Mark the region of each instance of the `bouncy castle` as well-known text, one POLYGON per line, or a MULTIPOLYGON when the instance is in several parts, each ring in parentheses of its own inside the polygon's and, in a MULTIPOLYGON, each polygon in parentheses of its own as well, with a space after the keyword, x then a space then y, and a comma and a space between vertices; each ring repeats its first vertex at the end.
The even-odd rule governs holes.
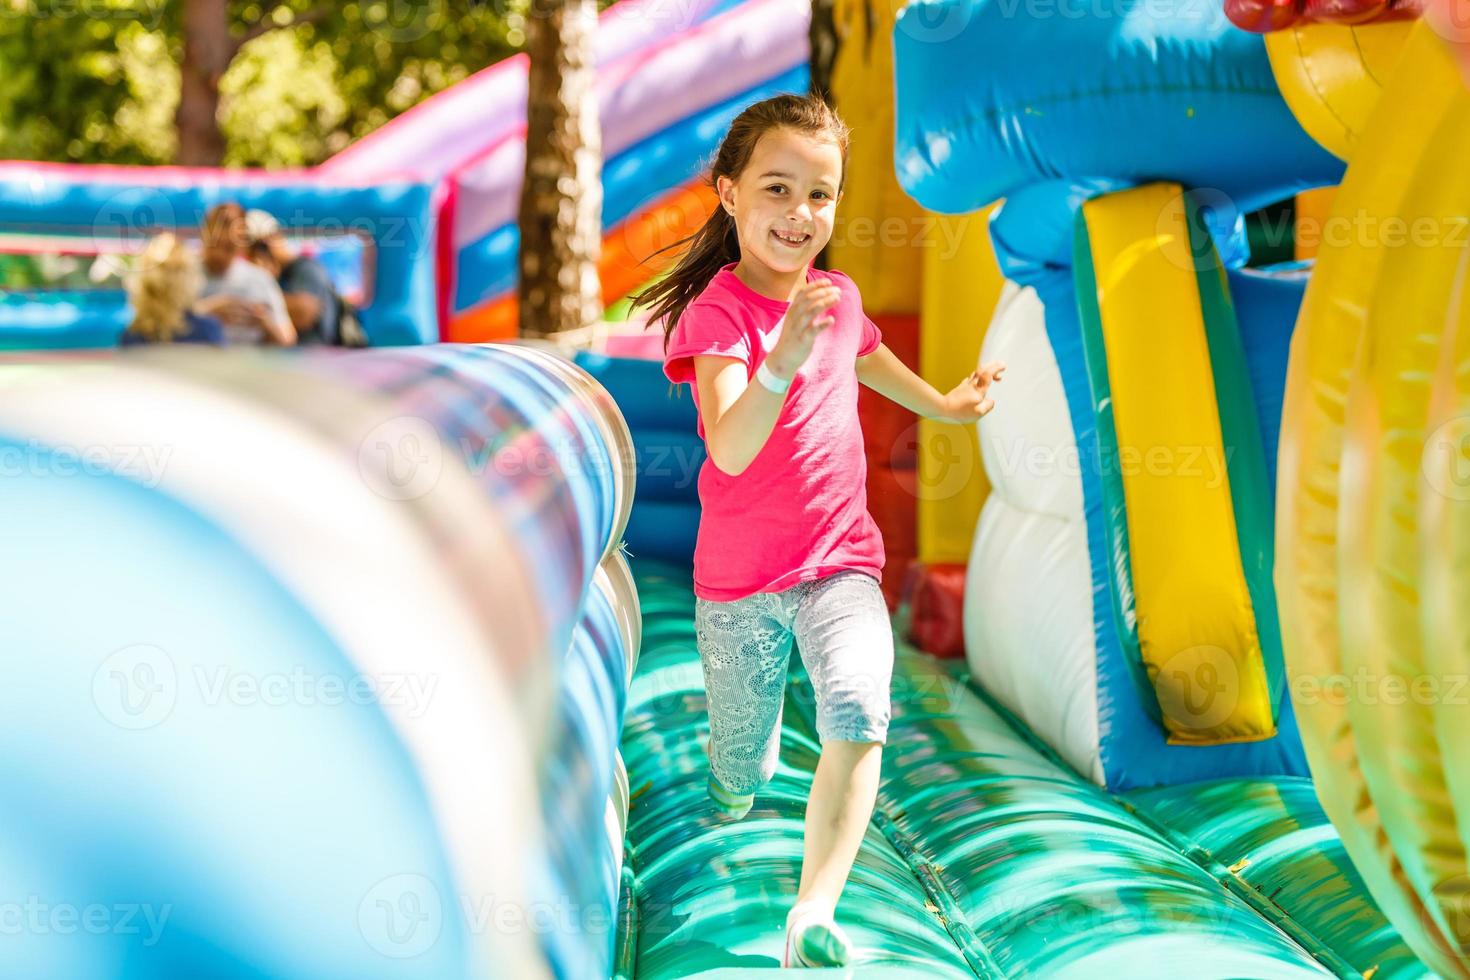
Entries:
MULTIPOLYGON (((1114 4, 835 0, 830 99, 854 131, 838 227, 825 261, 851 275, 890 348, 936 386, 995 359, 1009 365, 995 411, 970 428, 923 422, 863 395, 869 502, 889 550, 884 585, 899 646, 877 806, 837 912, 861 951, 853 977, 1470 978, 1470 764, 1456 747, 1470 728, 1470 28, 1458 3, 1124 0, 1114 4)), ((776 776, 741 822, 720 820, 706 795, 706 695, 695 644, 691 569, 704 450, 688 395, 672 393, 650 343, 597 351, 515 337, 515 204, 524 152, 525 61, 512 58, 429 100, 319 167, 289 174, 0 163, 0 248, 96 256, 136 249, 141 234, 192 226, 221 199, 270 209, 359 290, 371 350, 109 352, 128 317, 114 288, 0 295, 0 524, 4 525, 6 660, 0 918, 6 976, 742 978, 777 968, 802 859, 803 811, 819 750, 811 681, 793 657, 776 776)), ((597 49, 604 150, 604 294, 610 308, 664 269, 647 256, 698 227, 716 204, 704 168, 735 113, 769 94, 808 89, 810 7, 788 0, 653 5, 629 0, 604 12, 597 49)))

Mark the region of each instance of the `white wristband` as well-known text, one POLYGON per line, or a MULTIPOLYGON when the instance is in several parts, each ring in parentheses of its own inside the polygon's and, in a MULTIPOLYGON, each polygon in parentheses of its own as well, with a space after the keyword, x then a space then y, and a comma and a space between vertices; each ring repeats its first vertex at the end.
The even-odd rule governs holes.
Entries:
POLYGON ((765 388, 775 394, 785 394, 791 385, 790 380, 780 378, 770 371, 763 360, 755 372, 756 380, 765 388))

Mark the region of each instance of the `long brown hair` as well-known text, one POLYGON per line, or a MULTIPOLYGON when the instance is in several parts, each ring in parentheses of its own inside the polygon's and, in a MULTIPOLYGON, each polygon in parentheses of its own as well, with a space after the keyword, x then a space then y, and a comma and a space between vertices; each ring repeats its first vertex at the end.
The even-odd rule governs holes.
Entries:
POLYGON ((163 233, 150 240, 138 260, 127 282, 130 301, 135 314, 127 331, 144 340, 154 342, 171 342, 178 335, 188 330, 184 314, 199 296, 203 280, 198 258, 172 233, 163 233))
MULTIPOLYGON (((634 306, 651 306, 650 321, 663 321, 665 351, 676 323, 688 304, 699 295, 723 266, 741 259, 735 219, 718 203, 701 228, 692 235, 655 252, 649 258, 687 244, 687 248, 669 274, 631 298, 634 306)), ((736 180, 749 162, 758 140, 773 129, 786 128, 808 135, 829 135, 841 150, 844 178, 849 140, 848 128, 826 102, 817 97, 783 94, 753 104, 742 111, 733 121, 716 154, 708 175, 709 184, 717 189, 720 176, 736 180)))

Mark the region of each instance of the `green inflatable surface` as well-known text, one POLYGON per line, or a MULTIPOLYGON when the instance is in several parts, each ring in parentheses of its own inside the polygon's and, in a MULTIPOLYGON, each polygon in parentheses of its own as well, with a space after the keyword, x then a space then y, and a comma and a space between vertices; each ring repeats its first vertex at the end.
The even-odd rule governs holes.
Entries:
MULTIPOLYGON (((962 664, 937 662, 900 644, 893 685, 893 715, 878 805, 837 914, 860 952, 853 969, 814 972, 865 977, 1112 977, 1268 978, 1428 976, 1363 890, 1304 779, 1232 780, 1138 792, 1118 799, 1077 776, 969 684, 962 664)), ((738 977, 779 968, 785 916, 799 882, 804 805, 818 754, 811 691, 796 656, 785 705, 780 769, 744 821, 723 822, 705 796, 707 723, 702 679, 693 632, 693 599, 688 571, 646 562, 635 566, 643 605, 644 641, 621 742, 631 786, 616 975, 631 979, 738 977)))

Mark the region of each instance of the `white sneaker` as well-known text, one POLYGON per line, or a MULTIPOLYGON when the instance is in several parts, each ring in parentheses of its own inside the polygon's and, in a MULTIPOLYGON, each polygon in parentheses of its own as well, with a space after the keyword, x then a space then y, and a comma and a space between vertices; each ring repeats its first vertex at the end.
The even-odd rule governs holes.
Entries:
POLYGON ((707 785, 708 795, 721 815, 732 820, 739 820, 745 817, 752 808, 755 794, 735 794, 725 789, 711 773, 707 785))
POLYGON ((785 951, 782 963, 783 968, 813 968, 840 967, 848 964, 852 956, 852 945, 845 933, 826 910, 819 906, 798 906, 788 913, 785 951))

